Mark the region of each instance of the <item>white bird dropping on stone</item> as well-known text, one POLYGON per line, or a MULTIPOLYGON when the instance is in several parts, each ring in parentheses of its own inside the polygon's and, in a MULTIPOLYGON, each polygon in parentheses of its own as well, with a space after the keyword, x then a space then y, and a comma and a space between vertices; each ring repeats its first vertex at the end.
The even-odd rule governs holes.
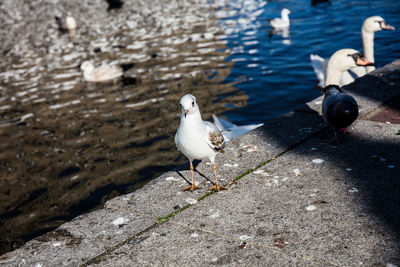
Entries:
POLYGON ((237 167, 240 166, 236 163, 232 164, 226 163, 223 165, 226 167, 237 167))
POLYGON ((296 169, 293 170, 293 171, 296 176, 300 176, 301 175, 300 170, 296 168, 296 169))
POLYGON ((358 192, 358 189, 354 187, 348 190, 350 193, 354 193, 358 192))
POLYGON ((306 209, 308 211, 312 211, 316 210, 316 206, 314 205, 309 205, 311 206, 307 206, 306 209))
POLYGON ((197 200, 192 198, 186 198, 185 201, 192 205, 193 204, 197 203, 197 200))
POLYGON ((191 237, 196 238, 200 235, 197 233, 193 233, 192 232, 191 237))
POLYGON ((313 159, 312 162, 318 164, 320 164, 324 162, 324 160, 322 159, 313 159))
POLYGON ((243 235, 238 238, 242 241, 244 241, 248 240, 252 237, 246 235, 243 235))
POLYGON ((169 181, 179 181, 181 180, 175 177, 170 176, 172 177, 168 177, 164 180, 169 181))
POLYGON ((115 226, 119 226, 127 222, 129 220, 123 217, 119 217, 113 221, 112 224, 117 225, 115 226))

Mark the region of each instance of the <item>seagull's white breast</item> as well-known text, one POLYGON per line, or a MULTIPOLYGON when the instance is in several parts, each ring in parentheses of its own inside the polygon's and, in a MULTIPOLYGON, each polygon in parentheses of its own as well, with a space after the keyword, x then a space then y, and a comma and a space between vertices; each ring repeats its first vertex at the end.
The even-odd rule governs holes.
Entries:
POLYGON ((209 159, 213 159, 217 153, 209 146, 207 142, 208 134, 207 129, 202 120, 192 120, 188 117, 189 118, 182 118, 179 127, 175 137, 175 142, 179 150, 187 157, 191 160, 195 159, 202 160, 209 159))

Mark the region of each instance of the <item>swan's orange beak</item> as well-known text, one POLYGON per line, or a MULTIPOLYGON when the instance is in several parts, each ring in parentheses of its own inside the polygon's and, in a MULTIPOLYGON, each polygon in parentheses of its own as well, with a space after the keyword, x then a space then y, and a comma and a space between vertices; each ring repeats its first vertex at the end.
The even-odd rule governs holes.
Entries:
POLYGON ((392 26, 388 24, 384 23, 382 23, 381 26, 382 29, 385 30, 395 30, 395 27, 392 26))
POLYGON ((187 109, 184 110, 185 118, 186 118, 187 113, 188 115, 189 110, 187 109))
POLYGON ((359 66, 375 66, 375 64, 362 57, 358 57, 356 61, 356 64, 359 66))

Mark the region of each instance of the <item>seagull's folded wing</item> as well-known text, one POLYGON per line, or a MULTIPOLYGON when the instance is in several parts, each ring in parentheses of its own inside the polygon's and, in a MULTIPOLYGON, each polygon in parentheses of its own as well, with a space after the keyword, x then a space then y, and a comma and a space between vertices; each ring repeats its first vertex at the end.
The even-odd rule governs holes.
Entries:
POLYGON ((224 138, 220 131, 219 130, 213 123, 206 121, 204 121, 204 123, 206 127, 208 135, 207 138, 207 143, 212 149, 216 151, 220 151, 225 147, 225 143, 224 138))

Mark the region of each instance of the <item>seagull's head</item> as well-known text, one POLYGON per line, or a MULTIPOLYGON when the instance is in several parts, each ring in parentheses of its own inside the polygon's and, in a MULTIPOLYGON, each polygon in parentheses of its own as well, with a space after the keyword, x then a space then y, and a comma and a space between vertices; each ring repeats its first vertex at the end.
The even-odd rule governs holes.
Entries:
POLYGON ((180 105, 182 110, 182 113, 186 119, 186 116, 195 113, 199 111, 199 109, 196 100, 196 99, 193 95, 189 94, 187 94, 183 96, 180 101, 180 105))
POLYGON ((285 8, 284 7, 281 11, 282 16, 283 15, 287 15, 291 14, 291 11, 289 9, 285 8))

